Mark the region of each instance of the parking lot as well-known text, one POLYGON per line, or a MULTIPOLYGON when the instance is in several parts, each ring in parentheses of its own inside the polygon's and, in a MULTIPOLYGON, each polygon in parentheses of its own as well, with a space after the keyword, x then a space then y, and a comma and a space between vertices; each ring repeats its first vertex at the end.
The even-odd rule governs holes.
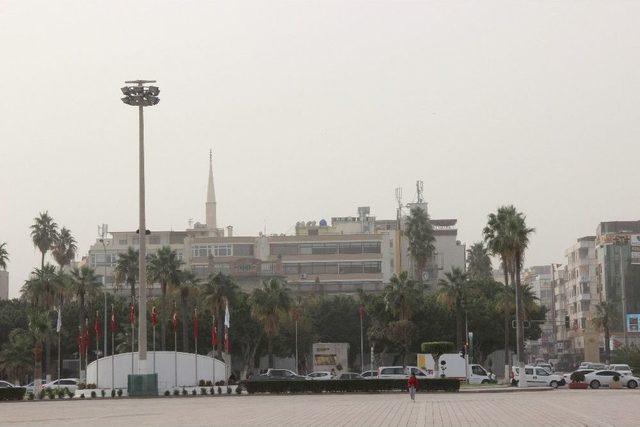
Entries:
POLYGON ((640 418, 640 390, 569 390, 565 389, 533 392, 498 393, 418 394, 416 403, 412 403, 407 395, 399 393, 375 394, 331 394, 327 395, 178 397, 143 399, 119 399, 0 403, 0 424, 40 425, 44 424, 71 425, 236 425, 365 425, 369 426, 442 425, 471 425, 476 426, 505 425, 608 426, 637 425, 640 418))

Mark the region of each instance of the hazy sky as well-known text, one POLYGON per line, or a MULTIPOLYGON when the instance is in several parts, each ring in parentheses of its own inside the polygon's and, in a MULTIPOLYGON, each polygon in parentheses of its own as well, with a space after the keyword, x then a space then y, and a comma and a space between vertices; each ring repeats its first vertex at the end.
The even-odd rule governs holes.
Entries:
POLYGON ((10 295, 14 296, 40 256, 29 240, 29 226, 39 211, 48 210, 58 223, 70 228, 78 240, 80 257, 95 239, 99 222, 109 223, 111 231, 137 229, 137 113, 119 100, 124 79, 156 78, 161 89, 161 104, 147 110, 147 218, 150 229, 184 229, 190 217, 203 222, 209 147, 213 148, 219 225, 234 225, 236 234, 254 235, 266 226, 268 232, 293 232, 294 222, 355 214, 357 206, 368 205, 379 219, 395 217, 394 187, 403 186, 406 202, 415 198, 415 181, 422 178, 433 218, 459 218, 460 239, 469 244, 479 239, 487 214, 502 204, 512 203, 527 214, 528 223, 536 228, 526 263, 564 262, 564 250, 580 236, 594 233, 598 221, 639 219, 637 183, 640 125, 640 1, 491 1, 274 1, 0 1, 0 145, 0 241, 6 242, 10 253, 10 295))

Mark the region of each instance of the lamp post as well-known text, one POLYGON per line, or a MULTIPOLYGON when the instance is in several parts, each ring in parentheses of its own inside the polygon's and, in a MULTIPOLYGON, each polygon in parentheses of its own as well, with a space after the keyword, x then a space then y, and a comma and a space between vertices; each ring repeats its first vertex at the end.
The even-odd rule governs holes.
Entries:
MULTIPOLYGON (((103 287, 102 289, 104 297, 104 315, 103 319, 104 343, 104 354, 106 358, 107 353, 107 297, 106 286, 107 264, 107 247, 110 243, 106 239, 108 232, 108 224, 101 224, 98 228, 100 237, 99 241, 103 247, 104 262, 103 266, 104 268, 102 282, 103 287)), ((96 384, 98 384, 98 378, 96 378, 96 384)), ((96 336, 96 341, 98 338, 96 336)), ((98 365, 98 362, 95 363, 98 365)))
POLYGON ((145 84, 155 83, 155 80, 136 80, 124 82, 128 85, 120 89, 125 96, 121 99, 125 104, 138 107, 139 121, 139 302, 138 354, 139 361, 138 366, 139 373, 147 374, 147 332, 146 317, 147 313, 146 304, 147 294, 146 283, 146 239, 144 161, 144 125, 143 108, 155 105, 159 102, 159 88, 155 86, 145 86, 145 84))

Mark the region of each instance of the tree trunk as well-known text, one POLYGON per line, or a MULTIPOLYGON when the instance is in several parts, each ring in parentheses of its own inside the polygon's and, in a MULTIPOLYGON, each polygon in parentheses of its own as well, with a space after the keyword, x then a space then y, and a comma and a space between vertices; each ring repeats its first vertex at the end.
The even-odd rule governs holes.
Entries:
MULTIPOLYGON (((189 343, 188 322, 187 324, 188 315, 187 298, 181 295, 181 302, 182 320, 183 318, 182 325, 183 347, 183 352, 189 353, 189 343)), ((194 334, 194 340, 196 339, 194 334)))
POLYGON ((516 302, 517 334, 517 351, 520 363, 526 363, 526 359, 524 351, 524 346, 523 313, 522 295, 520 267, 520 261, 519 256, 515 262, 516 279, 515 283, 516 287, 516 302))
POLYGON ((268 335, 267 339, 268 347, 268 368, 274 368, 274 360, 272 346, 272 337, 268 335))
POLYGON ((605 323, 604 327, 605 351, 605 363, 608 364, 610 363, 610 332, 609 328, 608 323, 605 323))
POLYGON ((166 295, 166 284, 161 282, 161 294, 160 325, 160 346, 162 351, 166 351, 166 330, 167 318, 166 295))
POLYGON ((85 297, 83 293, 82 292, 79 296, 79 306, 80 327, 82 331, 85 326, 85 319, 86 315, 85 310, 85 297))
POLYGON ((464 345, 464 340, 463 336, 464 334, 463 330, 462 311, 461 307, 457 305, 455 314, 456 320, 456 343, 458 350, 462 349, 464 345))
MULTIPOLYGON (((510 314, 509 305, 505 299, 504 310, 504 364, 511 366, 510 355, 510 314)), ((509 276, 506 262, 503 257, 503 263, 505 292, 509 291, 508 290, 509 284, 509 276)))
POLYGON ((42 251, 44 252, 41 252, 41 269, 45 268, 44 267, 44 265, 45 253, 47 252, 42 251))

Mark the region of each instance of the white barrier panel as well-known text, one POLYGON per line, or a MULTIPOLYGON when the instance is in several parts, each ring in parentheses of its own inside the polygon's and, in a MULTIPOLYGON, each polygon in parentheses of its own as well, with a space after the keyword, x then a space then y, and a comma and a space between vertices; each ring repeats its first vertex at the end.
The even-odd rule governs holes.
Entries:
MULTIPOLYGON (((199 380, 211 381, 213 377, 213 358, 202 355, 197 355, 197 379, 196 375, 196 356, 192 353, 177 352, 177 386, 197 386, 199 380)), ((171 351, 156 351, 155 356, 155 371, 158 375, 158 388, 159 392, 172 389, 176 384, 175 353, 171 351)), ((87 366, 87 383, 97 384, 99 388, 112 388, 112 355, 92 362, 87 366), (96 381, 96 362, 99 362, 99 381, 96 381)), ((114 382, 113 388, 127 388, 127 375, 132 374, 132 353, 127 353, 116 354, 113 358, 114 374, 113 378, 114 382)), ((216 359, 215 370, 216 381, 225 380, 225 363, 216 359)), ((154 351, 147 351, 147 365, 149 373, 153 373, 153 367, 154 351)), ((133 373, 138 374, 138 352, 133 354, 133 373)))

